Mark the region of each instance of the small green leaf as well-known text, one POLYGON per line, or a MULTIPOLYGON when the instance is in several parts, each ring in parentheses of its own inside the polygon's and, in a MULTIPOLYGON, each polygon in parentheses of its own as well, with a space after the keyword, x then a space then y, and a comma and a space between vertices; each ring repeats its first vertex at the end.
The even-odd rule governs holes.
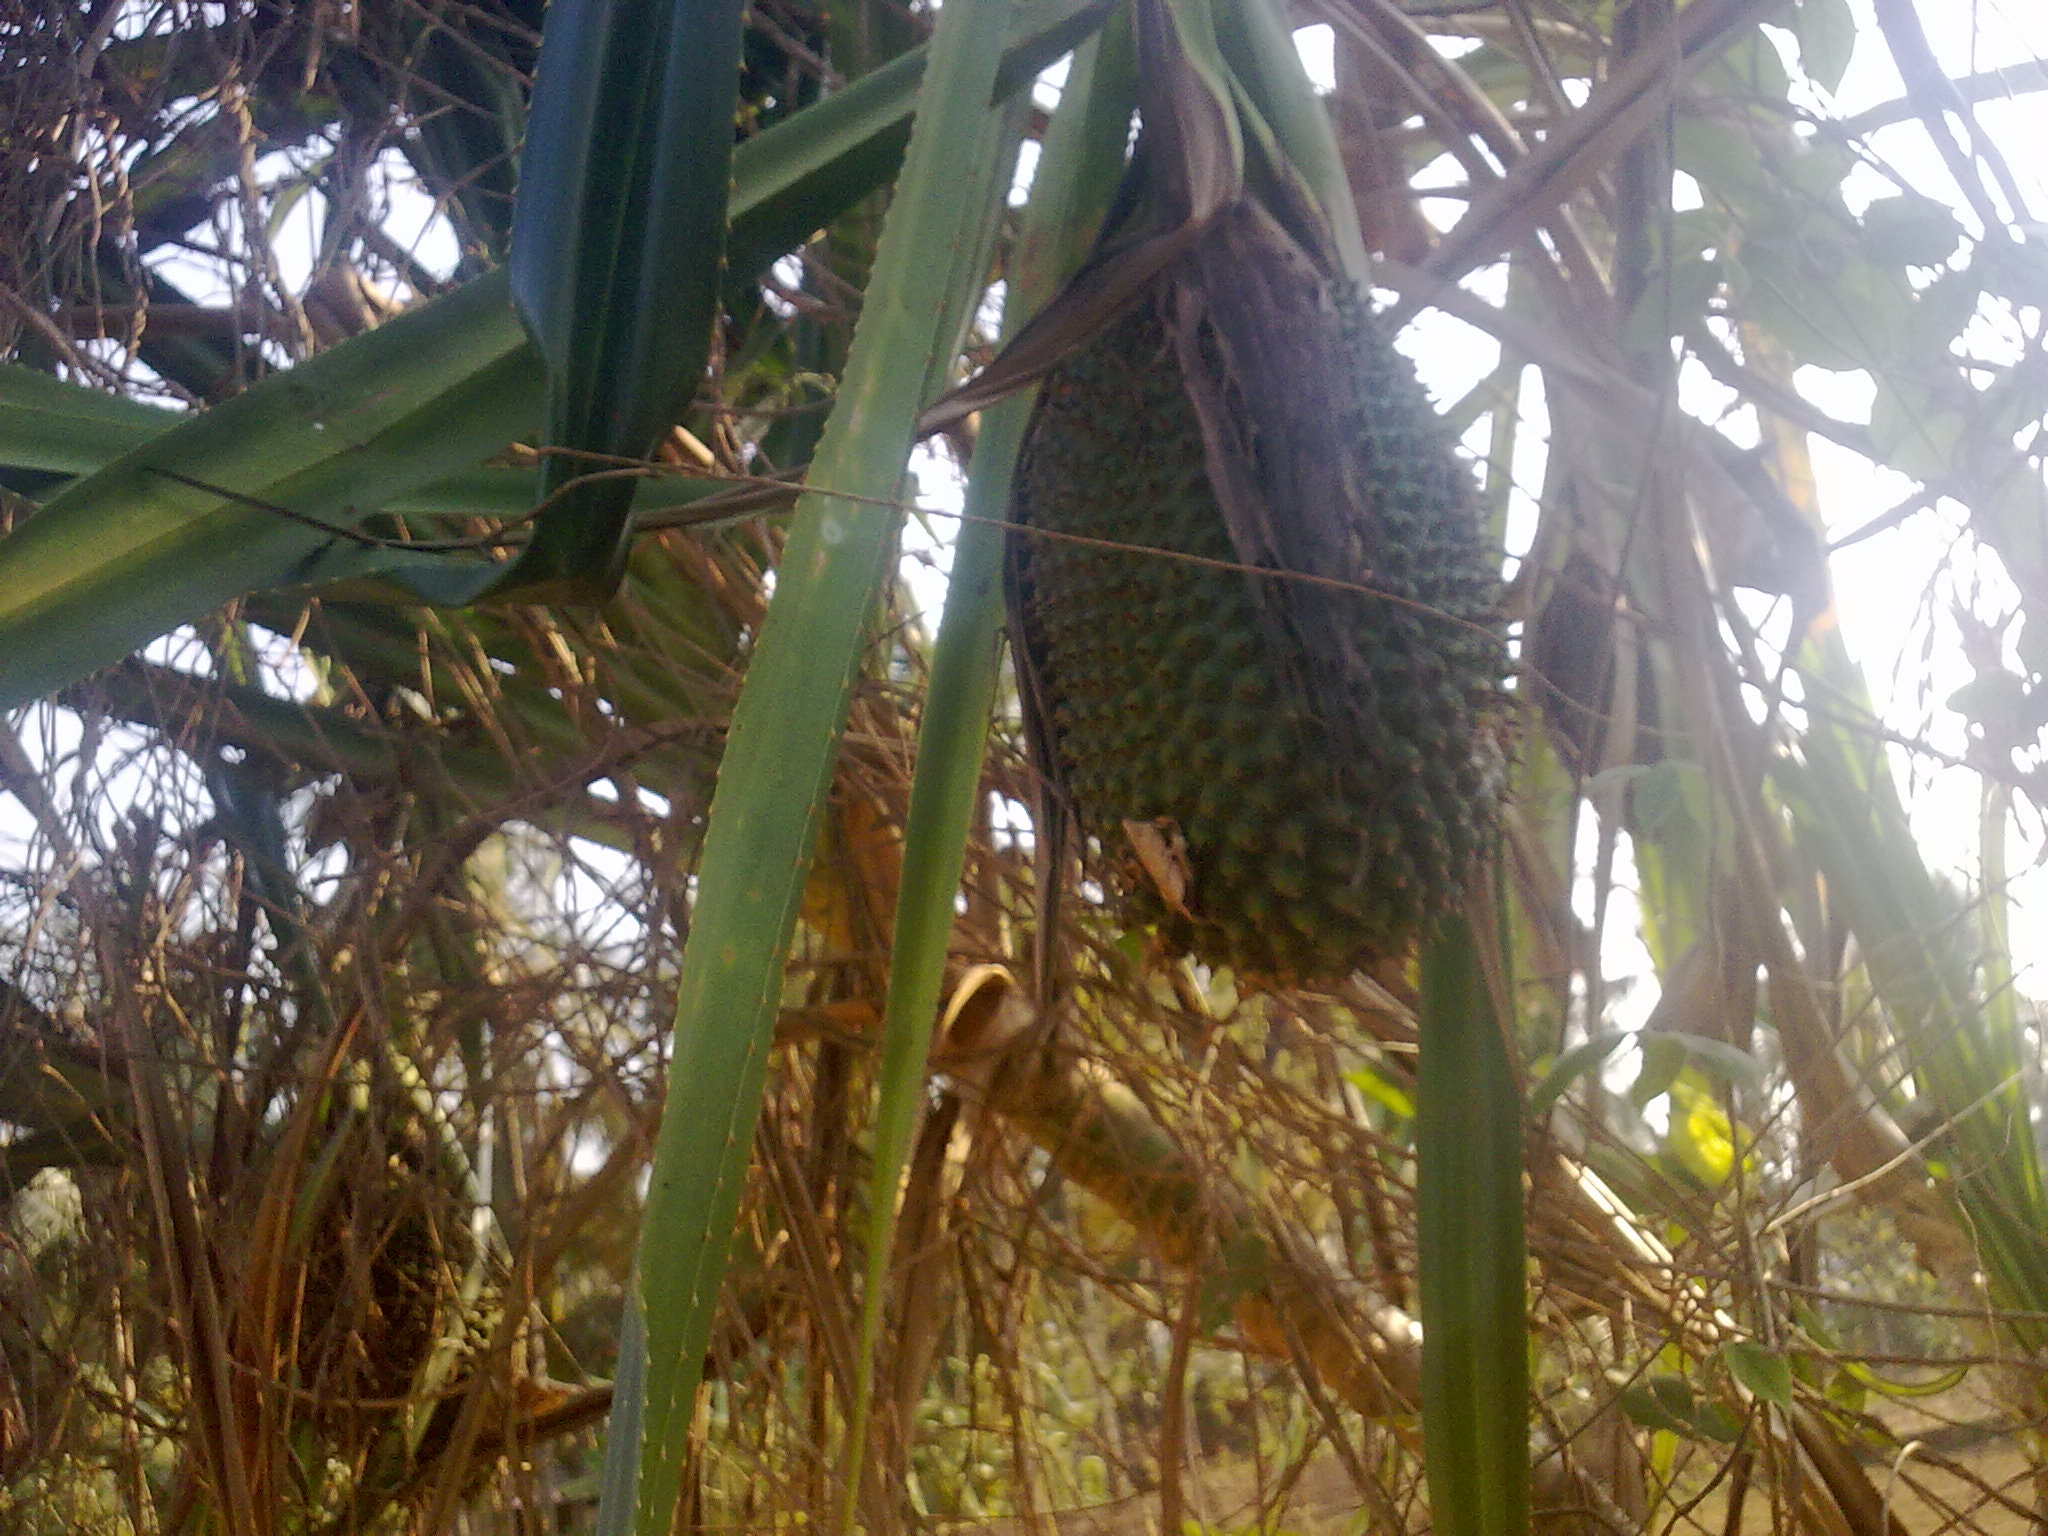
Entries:
POLYGON ((1721 1352, 1732 1376, 1759 1400, 1781 1407, 1789 1407, 1793 1398, 1793 1374, 1790 1362, 1784 1353, 1751 1341, 1732 1341, 1723 1347, 1721 1352))
MULTIPOLYGON (((1664 1395, 1654 1390, 1651 1383, 1657 1378, 1625 1385, 1616 1395, 1616 1402, 1631 1421, 1644 1428, 1662 1431, 1690 1439, 1693 1435, 1689 1417, 1672 1412, 1663 1399, 1664 1395)), ((1691 1403, 1688 1389, 1686 1406, 1689 1414, 1691 1403)))
POLYGON ((1413 1100, 1410 1094, 1370 1067, 1363 1067, 1344 1073, 1345 1079, 1365 1097, 1377 1103, 1401 1120, 1412 1120, 1415 1112, 1413 1100))
POLYGON ((1814 83, 1831 93, 1837 89, 1849 66, 1857 38, 1856 20, 1848 0, 1800 0, 1790 20, 1799 43, 1801 68, 1814 83))
POLYGON ((1932 267, 1944 265, 1959 247, 1964 234, 1959 223, 1945 207, 1924 195, 1912 193, 1873 201, 1863 215, 1858 242, 1865 257, 1879 267, 1932 267))
POLYGON ((1696 1410, 1698 1400, 1697 1395, 1689 1380, 1678 1373, 1653 1373, 1645 1379, 1645 1385, 1659 1404, 1667 1411, 1678 1415, 1689 1416, 1696 1410))
POLYGON ((323 157, 303 173, 290 177, 282 183, 274 196, 266 221, 266 237, 274 243, 292 212, 315 186, 331 161, 331 157, 323 157))
POLYGON ((1692 1065, 1722 1078, 1735 1086, 1757 1092, 1763 1091, 1763 1065, 1751 1054, 1723 1041, 1692 1033, 1672 1032, 1668 1037, 1678 1042, 1692 1065))
POLYGON ((1720 1444, 1733 1444, 1741 1437, 1742 1421, 1721 1403, 1713 1401, 1702 1402, 1694 1416, 1693 1423, 1698 1437, 1720 1444))
POLYGON ((1621 1389, 1616 1398, 1626 1416, 1643 1427, 1665 1431, 1689 1440, 1733 1443, 1741 1434, 1741 1422, 1715 1401, 1700 1399, 1688 1379, 1674 1373, 1653 1373, 1621 1389))
POLYGON ((593 599, 608 596, 624 573, 634 482, 626 478, 588 479, 588 456, 640 458, 684 411, 700 382, 719 305, 743 30, 741 0, 555 0, 548 8, 512 233, 511 294, 550 371, 547 446, 561 451, 544 461, 535 534, 507 579, 593 599))
POLYGON ((1563 1094, 1582 1078, 1601 1067, 1616 1051, 1636 1038, 1631 1031, 1614 1030, 1600 1033, 1566 1051, 1552 1066, 1531 1092, 1528 1113, 1532 1121, 1540 1119, 1563 1094))
POLYGON ((1682 1037, 1668 1032, 1644 1033, 1639 1041, 1643 1064, 1628 1094, 1630 1102, 1639 1110, 1667 1091, 1686 1065, 1687 1055, 1682 1037))

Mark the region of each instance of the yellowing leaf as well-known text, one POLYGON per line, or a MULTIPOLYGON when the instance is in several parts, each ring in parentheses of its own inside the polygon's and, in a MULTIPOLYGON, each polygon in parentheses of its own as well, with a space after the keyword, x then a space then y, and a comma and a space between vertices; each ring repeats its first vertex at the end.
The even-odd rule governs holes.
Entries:
POLYGON ((1665 1146, 1687 1170, 1709 1188, 1717 1188, 1732 1175, 1737 1150, 1729 1120, 1713 1097, 1682 1075, 1670 1085, 1672 1115, 1665 1146))

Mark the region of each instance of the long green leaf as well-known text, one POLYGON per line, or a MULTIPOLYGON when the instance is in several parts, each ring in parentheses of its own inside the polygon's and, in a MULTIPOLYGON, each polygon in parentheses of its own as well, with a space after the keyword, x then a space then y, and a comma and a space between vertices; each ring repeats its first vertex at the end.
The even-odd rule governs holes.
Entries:
POLYGON ((244 506, 170 475, 244 491, 314 518, 348 523, 395 491, 455 472, 502 446, 528 412, 538 379, 531 355, 519 345, 501 284, 476 284, 380 331, 373 331, 137 446, 91 477, 75 482, 0 545, 0 708, 15 706, 116 659, 143 642, 248 590, 324 579, 334 558, 360 548, 309 526, 244 506))
POLYGON ((1496 1016, 1471 928, 1460 918, 1429 946, 1422 963, 1421 1042, 1416 1116, 1419 1299, 1423 1330, 1423 1425, 1432 1528, 1442 1536, 1525 1536, 1529 1514, 1528 1348, 1526 1318, 1521 1106, 1501 1024, 1496 1016))
POLYGON ((71 384, 15 364, 0 364, 0 461, 10 466, 72 475, 87 474, 105 465, 115 455, 142 443, 177 424, 181 417, 169 410, 148 406, 116 395, 71 384))
MULTIPOLYGON (((747 218, 736 218, 727 245, 734 272, 759 272, 849 208, 846 188, 859 187, 862 193, 888 183, 901 163, 912 107, 927 64, 927 49, 910 51, 800 113, 796 118, 740 145, 733 162, 736 185, 755 189, 747 218), (786 131, 805 123, 803 134, 786 131)), ((1111 0, 1034 0, 1017 8, 1010 43, 997 77, 995 100, 1006 100, 1100 25, 1111 0)))
POLYGON ((564 451, 545 460, 538 485, 543 505, 533 536, 507 580, 585 597, 606 597, 623 576, 634 487, 630 480, 586 478, 589 455, 640 457, 684 413, 699 385, 718 313, 743 33, 741 0, 556 0, 549 8, 527 138, 510 260, 513 298, 549 367, 548 447, 564 451))
MULTIPOLYGON (((959 884, 1000 672, 1003 530, 1014 466, 1036 391, 1025 390, 997 405, 986 414, 977 441, 943 617, 935 642, 907 819, 878 1085, 854 1415, 839 1530, 850 1532, 871 1400, 874 1355, 880 1332, 896 1225, 898 1188, 913 1140, 926 1081, 926 1059, 942 988, 959 884)), ((1118 68, 1097 72, 1094 42, 1077 51, 1056 116, 1046 137, 1006 305, 1005 333, 1013 335, 1078 263, 1120 175, 1135 91, 1126 32, 1118 68)))
POLYGON ((1347 274, 1361 285, 1370 278, 1370 263, 1360 232, 1359 216, 1341 162, 1333 128, 1312 87, 1286 21, 1268 0, 1240 0, 1216 7, 1217 42, 1231 65, 1236 82, 1288 161, 1285 169, 1317 205, 1347 274))
MULTIPOLYGON (((681 967, 669 1088, 644 1219, 638 1294, 648 1344, 633 1523, 649 1536, 669 1530, 694 1404, 760 1102, 783 973, 847 707, 875 603, 895 548, 900 493, 925 380, 954 319, 931 272, 971 238, 982 207, 1001 191, 993 164, 961 164, 961 146, 979 143, 1002 54, 1008 5, 984 2, 941 10, 905 168, 882 235, 836 408, 827 426, 778 571, 777 586, 734 717, 709 819, 692 927, 681 967)), ((623 1531, 627 1514, 614 1484, 598 1521, 603 1532, 623 1531)))
MULTIPOLYGON (((738 147, 732 157, 732 224, 727 255, 734 272, 751 278, 893 177, 899 167, 927 54, 920 47, 738 147)), ((0 363, 0 465, 75 475, 90 474, 187 418, 15 365, 0 363)), ((1007 99, 1100 23, 1108 0, 1042 0, 1022 8, 998 78, 997 99, 1007 99)), ((513 470, 487 474, 490 500, 466 505, 454 485, 437 496, 385 502, 386 509, 513 515, 530 502, 531 478, 513 470)), ((511 277, 501 270, 471 283, 469 321, 489 329, 491 341, 508 350, 523 344, 514 312, 499 309, 511 277)), ((430 344, 423 308, 386 326, 430 344)), ((524 418, 508 428, 508 439, 538 418, 524 418)))
MULTIPOLYGON (((157 636, 252 591, 375 575, 395 579, 412 598, 459 604, 472 600, 503 573, 496 563, 438 555, 388 553, 162 476, 164 469, 346 528, 532 431, 543 408, 543 372, 510 302, 509 278, 502 268, 195 417, 176 418, 153 438, 122 438, 146 423, 130 410, 89 477, 68 487, 0 545, 0 709, 15 707, 116 660, 157 636)), ((909 122, 924 58, 869 91, 858 85, 860 112, 837 111, 834 97, 751 139, 733 154, 732 237, 736 271, 751 274, 887 181, 898 160, 876 146, 909 122)), ((1099 20, 1106 0, 1041 0, 1019 15, 998 88, 1015 90, 1099 20)), ((47 420, 74 458, 50 466, 90 462, 82 433, 47 420)), ((57 386, 44 405, 90 393, 57 386)))
MULTIPOLYGON (((0 363, 0 466, 73 476, 95 473, 116 458, 190 419, 101 391, 66 383, 18 365, 0 363)), ((387 513, 517 520, 532 507, 533 475, 515 468, 476 467, 393 493, 380 506, 387 513)), ((665 476, 639 480, 633 507, 643 522, 731 488, 726 481, 665 476)))
MULTIPOLYGON (((1800 742, 1799 760, 1775 759, 1771 770, 1858 941, 1872 982, 1910 1056, 1916 1090, 1945 1123, 1955 1190, 1983 1255, 1986 1276, 2002 1305, 2030 1315, 2048 1310, 2048 1192, 2031 1128, 2023 1071, 2028 1053, 2013 1011, 1974 994, 1957 909, 1938 889, 1918 848, 1883 755, 1882 738, 1859 672, 1836 632, 1809 641, 1800 659, 1819 709, 1800 742)), ((2048 1349, 2048 1328, 2029 1318, 2007 1323, 2028 1350, 2048 1349)))

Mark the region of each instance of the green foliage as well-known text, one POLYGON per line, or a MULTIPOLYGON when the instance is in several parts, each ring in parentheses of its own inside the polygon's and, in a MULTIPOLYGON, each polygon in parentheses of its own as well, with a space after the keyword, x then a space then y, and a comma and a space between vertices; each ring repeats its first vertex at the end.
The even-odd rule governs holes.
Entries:
POLYGON ((513 299, 548 369, 549 405, 536 532, 512 578, 567 597, 608 597, 623 574, 630 533, 632 478, 588 478, 617 459, 642 457, 691 404, 699 385, 719 313, 743 30, 740 0, 558 0, 550 9, 522 157, 522 187, 513 227, 509 267, 513 299))
POLYGON ((784 971, 848 704, 901 516, 894 510, 935 353, 946 354, 979 285, 979 270, 953 270, 935 285, 925 263, 928 252, 973 250, 1008 180, 1004 138, 984 131, 1006 32, 1007 6, 950 12, 939 29, 903 176, 882 239, 835 411, 811 467, 816 487, 800 499, 776 590, 735 713, 708 822, 695 919, 678 981, 671 1098, 664 1111, 634 1295, 627 1300, 645 1329, 647 1374, 642 1403, 627 1402, 613 1432, 640 1446, 638 1485, 600 1511, 601 1530, 666 1531, 681 1485, 703 1356, 718 1303, 784 971), (971 165, 951 163, 960 142, 979 148, 971 165))
POLYGON ((1453 1536, 1507 1536, 1528 1528, 1528 1345, 1520 1099, 1502 1025, 1489 994, 1481 949, 1465 922, 1455 920, 1424 954, 1419 1022, 1424 1035, 1417 1099, 1418 1290, 1423 1331, 1422 1404, 1432 1516, 1437 1528, 1453 1536))
MULTIPOLYGON (((2041 785, 2048 498, 2034 456, 2042 416, 2027 316, 2048 294, 2038 240, 1983 227, 2002 173, 1995 138, 1959 131, 1967 215, 1883 137, 1916 133, 1923 98, 1824 120, 1855 48, 1905 47, 1838 1, 1676 6, 1672 37, 1632 37, 1657 8, 1570 6, 1532 17, 1411 7, 1399 32, 1340 33, 1340 137, 1308 95, 1276 11, 1171 0, 1141 18, 1140 57, 1188 47, 1168 89, 1150 79, 1146 127, 1170 119, 1204 148, 1171 219, 1208 217, 1245 187, 1297 239, 1501 340, 1453 425, 1491 454, 1487 513, 1515 533, 1524 671, 1490 726, 1519 792, 1490 867, 1444 830, 1471 758, 1464 722, 1427 755, 1415 794, 1387 766, 1459 707, 1390 705, 1365 750, 1301 772, 1325 710, 1282 706, 1286 666, 1250 670, 1237 642, 1270 643, 1272 582, 1123 557, 1108 584, 1150 608, 1068 625, 1074 645, 1108 636, 1138 656, 1108 714, 1123 803, 1081 816, 1135 907, 1040 862, 1013 808, 1036 790, 998 664, 995 525, 1029 405, 998 361, 953 446, 974 446, 954 582, 935 642, 887 580, 915 416, 995 339, 969 324, 992 276, 1008 282, 1011 329, 1058 389, 1134 346, 1115 308, 1150 280, 1112 239, 1092 269, 1126 285, 1019 325, 1091 241, 1121 166, 1130 82, 1078 68, 1047 137, 1022 245, 1001 215, 1007 135, 1040 131, 1021 93, 1104 18, 1099 0, 940 8, 705 6, 718 47, 620 32, 597 96, 525 123, 539 8, 215 6, 191 31, 89 41, 66 11, 20 74, 91 130, 37 137, 45 186, 0 166, 0 1520, 24 1529, 167 1529, 241 1514, 209 1489, 232 1443, 285 1528, 814 1527, 836 1506, 876 1531, 1122 1500, 1150 1519, 1176 1467, 1184 1529, 1320 1528, 1303 1490, 1331 1472, 1358 1525, 1513 1530, 1532 1459, 1538 1516, 1652 1530, 1696 1492, 1824 1522, 1868 1510, 1852 1445, 1902 1445, 1893 1398, 1945 1409, 1969 1361, 2043 1349, 2048 1207, 2032 1122, 2041 1096, 2005 841, 2041 785), (1827 546, 1935 504, 1959 535, 1927 614, 1954 609, 1975 681, 1928 682, 1966 740, 1879 713, 1831 623, 1827 546), (1425 849, 1449 912, 1454 891, 1497 891, 1510 954, 1486 955, 1457 917, 1420 967, 1382 922, 1352 975, 1355 930, 1299 961, 1269 921, 1304 903, 1419 901, 1390 863, 1348 888, 1361 848, 1425 849), (1220 837, 1172 807, 1210 798, 1235 827, 1250 912, 1210 969, 1170 964, 1119 912, 1173 929, 1182 834, 1197 874, 1220 837), (1894 774, 1960 759, 1985 787, 1968 889, 1921 849, 1894 774), (461 232, 452 276, 389 248, 373 196, 406 165, 461 232), (560 552, 559 574, 626 569, 602 607, 465 606, 521 568, 521 546, 560 552), (1915 482, 1900 511, 1828 505, 1810 486, 1804 431, 1915 482), (535 484, 523 442, 662 461, 523 521, 535 484), (234 306, 195 304, 155 267, 173 242, 220 241, 234 306), (1433 244, 1406 194, 1447 151, 1477 215, 1433 244), (733 523, 792 490, 728 484, 809 468, 793 526, 733 523), (532 1307, 486 1305, 498 1218, 532 1307), (592 178, 665 141, 612 223, 592 178), (435 1252, 410 1314, 364 1278, 435 1252), (633 1180, 676 1042, 653 1184, 633 1180), (1693 420, 1703 364, 1740 408, 1693 420), (511 148, 532 144, 515 238, 511 148), (1704 205, 1668 207, 1669 170, 1686 171, 1704 205), (312 278, 276 258, 312 228, 312 278), (1495 249, 1510 255, 1454 290, 1440 285, 1495 249)), ((1208 483, 1218 423, 1249 431, 1268 463, 1323 372, 1283 377, 1192 426, 1137 432, 1163 492, 1109 536, 1152 548, 1164 502, 1208 483)), ((1471 620, 1487 603, 1411 582, 1404 595, 1471 620)), ((1248 562, 1211 504, 1205 554, 1248 562)), ((1305 630, 1381 647, 1373 618, 1305 630)))

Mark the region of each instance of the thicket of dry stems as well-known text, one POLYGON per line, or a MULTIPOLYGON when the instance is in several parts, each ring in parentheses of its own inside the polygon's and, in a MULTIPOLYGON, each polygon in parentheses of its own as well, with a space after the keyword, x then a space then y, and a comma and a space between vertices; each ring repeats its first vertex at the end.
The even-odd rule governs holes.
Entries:
MULTIPOLYGON (((8 835, 0 878, 0 1106, 9 1197, 0 1228, 0 1522, 20 1530, 181 1531, 235 1454, 283 1531, 585 1529, 644 1158, 661 1100, 663 1035, 709 781, 777 534, 749 525, 646 539, 626 593, 605 612, 410 613, 266 597, 181 635, 0 730, 8 835)), ((1034 1016, 1025 985, 1034 922, 1027 777, 1007 723, 992 754, 895 1265, 871 1522, 955 1528, 993 1517, 1094 1530, 1194 1519, 1222 1528, 1422 1530, 1410 1146, 1415 1031, 1396 975, 1328 994, 1259 995, 1171 964, 1070 901, 1075 1008, 1056 1022, 1034 1016)), ((1545 1530, 2014 1530, 2034 1518, 2033 1432, 2006 1416, 2039 1385, 1905 1206, 1841 1206, 1776 1226, 1830 1156, 1829 1137, 1760 1032, 1758 1085, 1687 1078, 1688 1101, 1749 1137, 1726 1182, 1706 1181, 1594 1075, 1528 1137, 1539 1503, 1545 1530), (1796 1408, 1767 1411, 1731 1372, 1724 1346, 1769 1324, 1802 1361, 1796 1408), (1901 1408, 1880 1378, 1927 1379, 1934 1359, 1972 1362, 1974 1385, 1901 1408)), ((497 5, 47 7, 12 35, 0 122, 0 333, 21 359, 132 394, 211 399, 440 287, 385 229, 391 144, 449 105, 412 69, 436 35, 514 77, 534 18, 497 5), (293 282, 265 224, 290 183, 279 145, 326 194, 312 280, 293 282), (145 301, 144 259, 175 244, 203 254, 227 285, 226 302, 145 301), (308 84, 345 104, 331 136, 294 135, 308 84), (159 72, 146 47, 175 32, 182 50, 159 72)), ((924 640, 900 593, 858 701, 792 970, 737 1256, 710 1359, 688 1518, 710 1528, 786 1529, 832 1508, 855 1336, 867 1125, 924 640)), ((806 252, 794 317, 734 326, 724 398, 695 443, 736 473, 802 439, 804 376, 842 347, 857 226, 806 252)), ((1554 973, 1530 978, 1529 1059, 1599 1029, 1586 996, 1613 1001, 1565 877, 1521 847, 1506 867, 1554 973)), ((795 4, 756 7, 757 98, 817 75, 822 21, 795 4)), ((479 262, 508 179, 429 187, 479 262)), ((1556 699, 1555 739, 1584 748, 1568 699, 1556 699)))

